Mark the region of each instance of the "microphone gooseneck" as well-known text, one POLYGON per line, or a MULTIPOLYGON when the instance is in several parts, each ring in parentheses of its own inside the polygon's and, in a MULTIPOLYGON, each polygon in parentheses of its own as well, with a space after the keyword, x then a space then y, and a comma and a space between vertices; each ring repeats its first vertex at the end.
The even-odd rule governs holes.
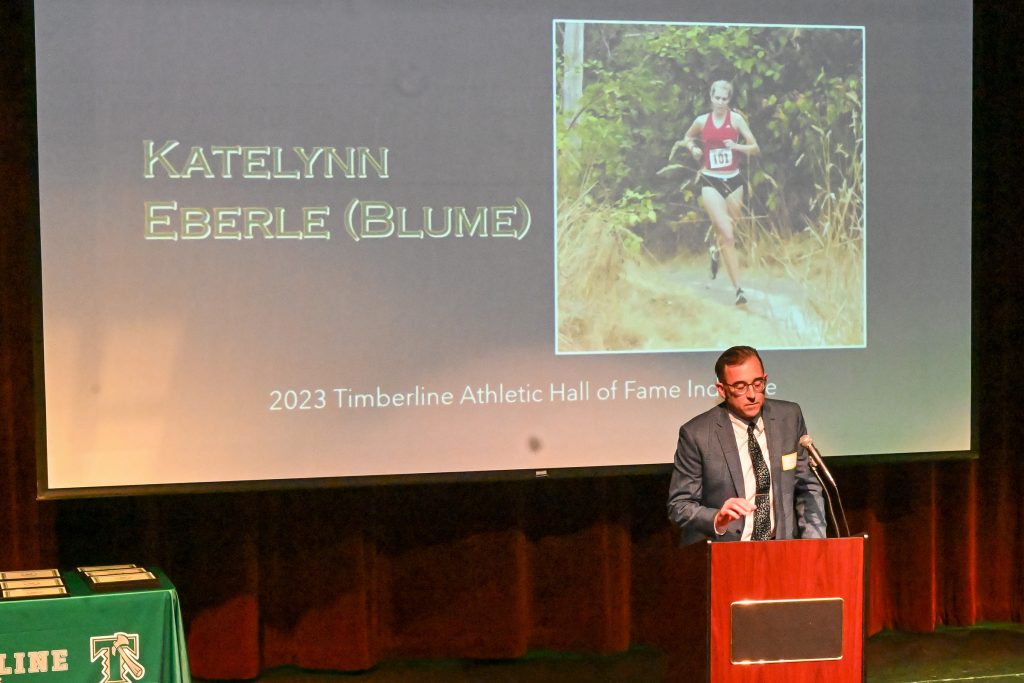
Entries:
POLYGON ((799 439, 799 444, 807 450, 812 470, 822 485, 832 518, 834 524, 838 533, 842 533, 832 509, 832 503, 828 488, 818 473, 819 469, 825 476, 835 494, 836 500, 842 519, 845 536, 850 536, 850 532, 844 509, 838 489, 834 479, 824 462, 824 460, 816 448, 810 435, 806 434, 799 439))

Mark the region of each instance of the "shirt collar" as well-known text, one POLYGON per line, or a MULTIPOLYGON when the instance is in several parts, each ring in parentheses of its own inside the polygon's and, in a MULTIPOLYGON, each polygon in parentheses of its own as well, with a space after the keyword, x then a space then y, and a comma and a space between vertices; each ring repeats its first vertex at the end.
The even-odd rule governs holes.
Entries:
MULTIPOLYGON (((730 420, 734 426, 739 427, 746 431, 750 422, 737 416, 731 411, 727 410, 730 420)), ((761 413, 753 420, 755 433, 760 434, 764 429, 764 421, 761 413)))

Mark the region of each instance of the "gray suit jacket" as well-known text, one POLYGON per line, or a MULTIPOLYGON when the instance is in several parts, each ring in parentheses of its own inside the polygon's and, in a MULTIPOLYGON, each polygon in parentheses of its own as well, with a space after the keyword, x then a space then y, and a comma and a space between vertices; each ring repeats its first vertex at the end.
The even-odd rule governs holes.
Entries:
MULTIPOLYGON (((744 520, 734 520, 721 537, 714 532, 714 517, 726 500, 733 497, 749 497, 753 492, 746 493, 734 431, 723 403, 685 423, 680 429, 669 493, 668 516, 681 532, 680 543, 684 545, 706 539, 717 541, 739 541, 744 520)), ((810 538, 825 538, 826 526, 820 486, 809 467, 807 453, 798 441, 807 431, 800 407, 792 402, 767 399, 762 408, 768 446, 768 457, 771 473, 777 539, 810 538), (797 453, 795 466, 783 469, 783 455, 797 453)), ((785 461, 792 463, 792 456, 785 461)))

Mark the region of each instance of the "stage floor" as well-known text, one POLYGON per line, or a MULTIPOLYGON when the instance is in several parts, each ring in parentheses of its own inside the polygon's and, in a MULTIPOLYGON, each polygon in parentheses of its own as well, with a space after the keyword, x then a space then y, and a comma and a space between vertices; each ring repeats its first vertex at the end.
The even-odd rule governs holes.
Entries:
MULTIPOLYGON (((389 661, 367 672, 341 673, 305 671, 288 667, 269 671, 257 680, 275 683, 487 683, 655 682, 664 679, 664 657, 656 649, 638 647, 621 654, 600 656, 574 653, 534 652, 520 659, 495 661, 447 660, 389 661)), ((1024 624, 981 624, 968 628, 943 628, 931 633, 882 632, 868 639, 867 656, 868 683, 931 683, 1024 681, 1024 624)))

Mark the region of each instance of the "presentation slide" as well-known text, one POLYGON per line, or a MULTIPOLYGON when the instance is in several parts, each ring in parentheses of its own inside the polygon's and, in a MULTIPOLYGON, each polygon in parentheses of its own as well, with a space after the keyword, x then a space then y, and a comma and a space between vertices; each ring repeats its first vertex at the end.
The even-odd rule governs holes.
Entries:
POLYGON ((966 453, 971 450, 971 189, 972 5, 967 0, 880 2, 800 0, 526 0, 227 0, 171 3, 128 0, 35 1, 45 437, 39 495, 53 497, 154 490, 208 489, 284 481, 538 476, 672 463, 679 425, 718 402, 713 365, 722 349, 744 343, 762 351, 770 397, 800 402, 815 442, 826 456, 966 453))

